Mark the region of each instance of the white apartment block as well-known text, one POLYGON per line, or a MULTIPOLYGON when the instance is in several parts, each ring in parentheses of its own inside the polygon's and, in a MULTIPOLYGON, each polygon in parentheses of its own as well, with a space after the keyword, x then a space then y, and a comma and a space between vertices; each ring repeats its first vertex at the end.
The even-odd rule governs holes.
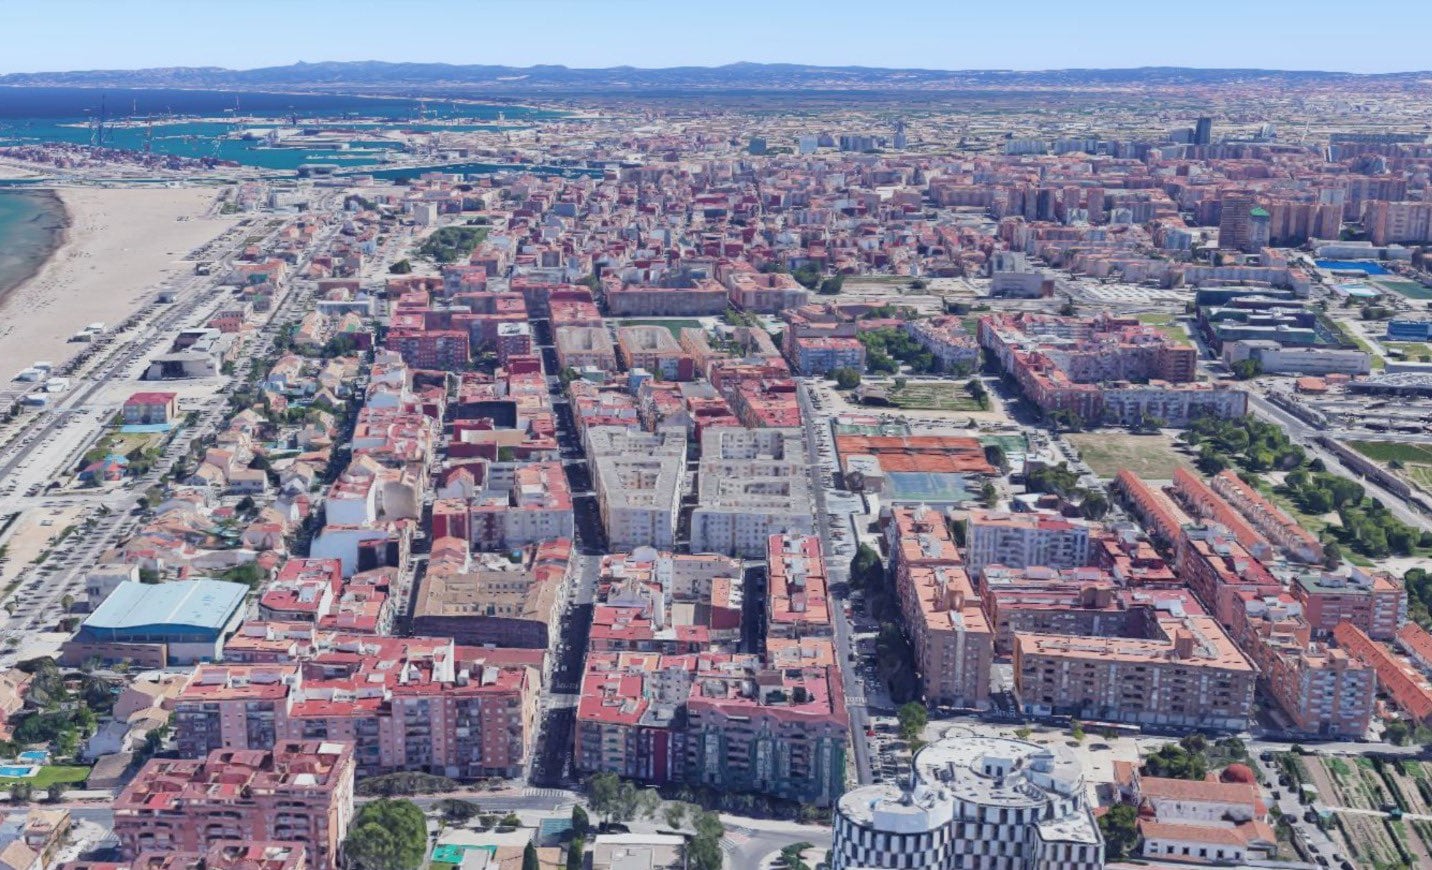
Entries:
POLYGON ((686 463, 686 433, 682 428, 664 428, 653 432, 615 427, 594 427, 586 431, 586 439, 600 513, 611 550, 621 552, 647 545, 662 550, 674 550, 677 520, 684 488, 686 463))
POLYGON ((745 558, 764 557, 771 534, 814 534, 813 503, 802 432, 794 428, 745 429, 715 426, 702 432, 702 457, 698 472, 698 504, 692 515, 690 549, 696 553, 718 553, 745 558))
POLYGON ((986 565, 1002 565, 1015 568, 1042 566, 1054 568, 1072 568, 1089 564, 1091 524, 1069 520, 1050 513, 1004 513, 976 509, 969 512, 966 563, 970 576, 979 577, 986 565))

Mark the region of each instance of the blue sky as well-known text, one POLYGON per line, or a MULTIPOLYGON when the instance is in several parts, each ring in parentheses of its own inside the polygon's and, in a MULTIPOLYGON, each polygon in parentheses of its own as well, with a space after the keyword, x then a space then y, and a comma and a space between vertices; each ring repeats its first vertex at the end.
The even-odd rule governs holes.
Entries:
POLYGON ((1364 73, 1432 68, 1426 49, 1427 26, 1432 20, 1426 0, 1394 0, 1351 6, 1326 0, 1211 0, 1177 3, 1166 0, 1032 0, 972 3, 967 0, 761 0, 211 0, 0 0, 0 73, 156 66, 217 66, 247 68, 310 61, 364 59, 524 65, 546 63, 580 67, 710 65, 744 61, 957 69, 1036 69, 1159 65, 1344 70, 1364 73))

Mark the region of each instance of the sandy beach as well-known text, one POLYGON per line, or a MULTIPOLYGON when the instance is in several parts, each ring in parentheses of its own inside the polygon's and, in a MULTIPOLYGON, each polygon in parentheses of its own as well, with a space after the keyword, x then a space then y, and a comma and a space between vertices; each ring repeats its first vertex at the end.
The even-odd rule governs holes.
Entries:
MULTIPOLYGON (((36 275, 9 293, 0 305, 0 360, 9 369, 17 370, 37 360, 65 361, 81 347, 67 340, 89 323, 117 324, 153 294, 156 285, 170 275, 193 267, 181 259, 191 250, 226 230, 237 218, 204 216, 218 193, 214 189, 184 188, 107 189, 57 188, 70 222, 63 243, 36 275)), ((0 371, 0 377, 10 377, 14 371, 0 371)))

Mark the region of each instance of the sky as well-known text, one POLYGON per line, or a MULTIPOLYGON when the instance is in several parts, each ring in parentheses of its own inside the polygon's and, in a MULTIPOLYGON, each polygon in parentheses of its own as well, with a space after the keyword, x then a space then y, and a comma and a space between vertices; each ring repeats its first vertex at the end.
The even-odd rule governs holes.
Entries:
POLYGON ((1386 0, 1361 7, 1321 0, 1212 0, 1176 3, 1145 0, 1030 0, 974 3, 966 0, 511 0, 0 0, 0 73, 183 66, 219 66, 238 69, 335 60, 383 60, 514 65, 559 64, 571 67, 713 65, 744 61, 941 69, 1035 69, 1174 66, 1391 72, 1432 68, 1426 47, 1428 0, 1386 0))

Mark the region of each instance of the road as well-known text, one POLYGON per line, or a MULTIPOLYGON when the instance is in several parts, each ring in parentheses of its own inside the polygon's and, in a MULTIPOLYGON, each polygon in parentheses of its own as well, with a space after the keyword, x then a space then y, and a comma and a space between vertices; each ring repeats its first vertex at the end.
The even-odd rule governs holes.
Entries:
MULTIPOLYGON (((562 611, 549 656, 549 672, 545 674, 539 731, 528 779, 535 786, 559 786, 573 784, 578 774, 573 765, 576 708, 580 688, 600 566, 600 553, 606 552, 606 543, 590 478, 570 405, 565 399, 554 395, 552 401, 560 453, 572 495, 574 527, 574 562, 562 595, 562 611)), ((552 373, 558 370, 548 320, 533 321, 535 339, 551 384, 558 384, 552 373)))
POLYGON ((1341 463, 1336 456, 1317 444, 1315 437, 1325 433, 1251 391, 1248 394, 1250 410, 1256 415, 1283 428, 1291 440, 1305 448, 1309 454, 1322 460, 1328 472, 1357 481, 1363 486, 1368 495, 1381 501, 1395 517, 1414 528, 1422 530, 1432 530, 1432 519, 1409 506, 1404 499, 1389 492, 1372 481, 1360 477, 1341 463))
POLYGON ((798 382, 798 399, 800 404, 809 462, 808 468, 816 509, 815 526, 820 537, 831 593, 838 605, 832 609, 836 651, 850 722, 852 755, 856 766, 857 783, 864 786, 873 782, 866 731, 870 725, 858 670, 852 665, 858 657, 852 641, 853 631, 844 608, 849 577, 849 561, 836 553, 827 521, 826 492, 829 470, 820 460, 819 428, 824 418, 812 406, 805 382, 798 382))

